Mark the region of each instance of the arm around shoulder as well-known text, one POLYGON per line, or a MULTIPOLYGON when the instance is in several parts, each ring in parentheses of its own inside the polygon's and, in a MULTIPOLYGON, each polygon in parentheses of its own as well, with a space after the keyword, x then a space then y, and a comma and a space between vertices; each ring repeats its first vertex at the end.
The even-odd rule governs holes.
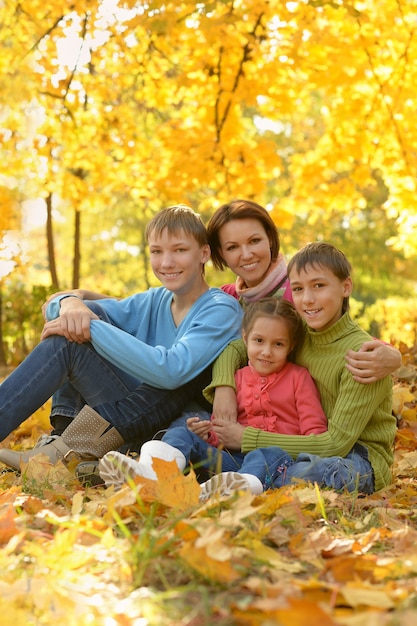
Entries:
POLYGON ((203 391, 204 396, 209 402, 213 403, 215 391, 217 387, 232 387, 236 392, 236 388, 234 375, 237 369, 247 365, 247 354, 246 347, 242 339, 236 339, 229 343, 214 362, 212 376, 212 381, 203 391))

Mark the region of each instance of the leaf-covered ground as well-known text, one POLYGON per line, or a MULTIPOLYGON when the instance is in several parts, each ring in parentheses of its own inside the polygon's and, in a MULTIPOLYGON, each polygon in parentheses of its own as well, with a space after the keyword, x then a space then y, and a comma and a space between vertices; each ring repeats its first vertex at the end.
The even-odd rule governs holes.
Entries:
MULTIPOLYGON (((417 623, 417 439, 416 400, 417 352, 403 347, 403 365, 395 379, 394 408, 399 420, 392 486, 370 497, 326 491, 304 483, 254 497, 244 493, 201 505, 198 501, 198 484, 193 473, 185 477, 176 472, 174 464, 160 462, 157 466, 158 483, 143 480, 117 491, 82 487, 67 467, 51 467, 41 455, 27 464, 21 475, 5 470, 0 474, 0 606, 3 626, 23 626, 59 624, 66 626, 226 626, 233 625, 332 626, 399 626, 417 623)), ((28 449, 48 427, 49 406, 43 407, 5 442, 9 446, 28 449)))

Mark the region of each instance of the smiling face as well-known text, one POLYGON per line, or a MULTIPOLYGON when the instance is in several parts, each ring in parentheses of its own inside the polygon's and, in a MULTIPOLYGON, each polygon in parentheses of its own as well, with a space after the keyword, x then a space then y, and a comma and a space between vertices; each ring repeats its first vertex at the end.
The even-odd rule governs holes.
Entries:
POLYGON ((342 280, 335 275, 329 268, 317 264, 313 265, 309 264, 297 271, 296 266, 292 267, 289 276, 293 299, 296 310, 306 322, 311 329, 318 331, 325 330, 334 324, 342 316, 344 298, 349 297, 352 291, 352 281, 350 276, 342 280))
POLYGON ((292 348, 292 344, 287 323, 283 318, 276 318, 258 315, 248 333, 242 332, 242 336, 247 348, 249 362, 252 366, 260 375, 265 376, 281 370, 287 362, 287 357, 292 348))
POLYGON ((261 222, 255 219, 238 219, 230 221, 223 225, 219 233, 220 251, 222 257, 229 268, 238 276, 242 278, 247 287, 253 287, 259 284, 265 276, 271 263, 271 257, 270 242, 266 232, 261 222))
POLYGON ((180 229, 176 232, 169 233, 165 227, 159 235, 154 232, 149 233, 148 240, 152 270, 163 286, 177 295, 187 295, 200 292, 203 279, 203 268, 210 256, 210 249, 208 245, 200 245, 193 236, 180 229))

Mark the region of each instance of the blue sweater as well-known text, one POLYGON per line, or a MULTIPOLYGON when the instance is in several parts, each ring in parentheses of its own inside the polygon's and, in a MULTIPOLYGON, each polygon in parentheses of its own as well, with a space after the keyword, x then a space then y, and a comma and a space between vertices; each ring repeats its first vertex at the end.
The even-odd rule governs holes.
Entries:
MULTIPOLYGON (((163 287, 150 289, 122 300, 104 299, 98 301, 109 317, 113 325, 100 320, 91 320, 91 341, 93 346, 100 355, 140 381, 163 389, 174 389, 193 379, 208 366, 212 363, 230 341, 240 336, 243 311, 237 300, 217 288, 211 288, 198 298, 177 328, 174 323, 171 312, 172 292, 163 287)), ((56 297, 47 307, 47 320, 59 317, 61 295, 56 297)))

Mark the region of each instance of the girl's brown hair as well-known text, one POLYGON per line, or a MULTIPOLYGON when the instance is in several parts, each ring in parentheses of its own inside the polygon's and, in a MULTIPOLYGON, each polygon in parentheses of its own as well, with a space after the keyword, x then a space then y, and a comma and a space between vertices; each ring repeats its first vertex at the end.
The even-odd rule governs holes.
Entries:
POLYGON ((295 309, 292 303, 282 298, 268 297, 247 305, 242 322, 242 329, 247 335, 251 330, 256 320, 260 317, 269 317, 273 319, 282 319, 285 323, 287 327, 292 347, 288 357, 289 360, 294 361, 296 353, 302 342, 304 337, 304 325, 302 319, 295 309))

